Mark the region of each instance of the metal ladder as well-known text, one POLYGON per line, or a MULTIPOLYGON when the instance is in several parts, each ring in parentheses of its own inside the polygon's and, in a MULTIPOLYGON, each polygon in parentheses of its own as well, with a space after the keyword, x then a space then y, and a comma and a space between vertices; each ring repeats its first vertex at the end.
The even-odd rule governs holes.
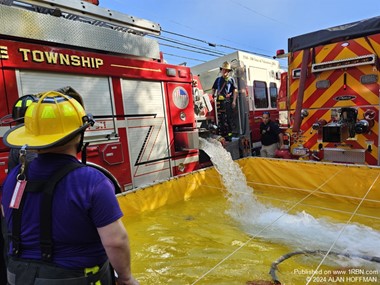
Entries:
POLYGON ((13 6, 45 14, 50 14, 54 16, 61 17, 71 20, 84 22, 92 25, 104 27, 119 31, 141 35, 160 35, 161 31, 161 28, 159 24, 143 19, 131 16, 112 10, 100 7, 85 1, 75 0, 0 0, 0 4, 9 6, 13 6))

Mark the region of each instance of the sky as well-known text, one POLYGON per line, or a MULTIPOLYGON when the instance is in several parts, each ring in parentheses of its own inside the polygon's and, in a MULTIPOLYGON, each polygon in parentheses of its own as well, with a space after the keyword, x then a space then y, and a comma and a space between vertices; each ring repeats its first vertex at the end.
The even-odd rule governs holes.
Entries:
MULTIPOLYGON (((323 29, 362 20, 368 18, 380 16, 380 0, 318 0, 314 1, 302 0, 100 0, 99 6, 120 12, 131 16, 148 20, 160 25, 162 30, 159 42, 166 61, 172 64, 185 64, 190 67, 216 58, 218 54, 227 54, 239 50, 247 51, 257 54, 271 57, 275 55, 277 50, 282 49, 286 52, 288 38, 323 29), (169 46, 181 47, 175 48, 169 46)), ((284 59, 280 61, 281 66, 287 67, 284 59)))

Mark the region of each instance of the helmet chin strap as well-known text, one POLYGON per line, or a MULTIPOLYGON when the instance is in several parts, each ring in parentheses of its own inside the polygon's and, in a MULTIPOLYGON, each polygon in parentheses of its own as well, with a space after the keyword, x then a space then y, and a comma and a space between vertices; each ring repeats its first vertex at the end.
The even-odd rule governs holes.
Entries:
POLYGON ((81 162, 84 164, 86 164, 87 160, 87 147, 89 144, 89 142, 83 143, 84 133, 81 134, 81 139, 78 145, 77 152, 77 153, 81 152, 81 162))
MULTIPOLYGON (((82 163, 86 164, 87 148, 88 144, 89 145, 88 141, 87 143, 84 143, 84 135, 85 131, 84 129, 82 133, 81 131, 81 136, 80 141, 77 148, 77 153, 82 152, 81 155, 81 159, 82 163)), ((95 123, 92 114, 87 114, 86 116, 82 118, 83 122, 89 126, 93 126, 95 123)))
POLYGON ((29 146, 26 144, 22 146, 19 152, 19 159, 21 163, 20 175, 19 173, 18 177, 23 177, 24 180, 25 178, 25 170, 27 161, 26 160, 26 154, 27 150, 25 149, 29 146))
POLYGON ((81 135, 80 140, 77 147, 77 153, 83 152, 81 154, 81 159, 83 163, 86 163, 86 159, 87 147, 89 143, 84 143, 84 132, 82 132, 81 135))

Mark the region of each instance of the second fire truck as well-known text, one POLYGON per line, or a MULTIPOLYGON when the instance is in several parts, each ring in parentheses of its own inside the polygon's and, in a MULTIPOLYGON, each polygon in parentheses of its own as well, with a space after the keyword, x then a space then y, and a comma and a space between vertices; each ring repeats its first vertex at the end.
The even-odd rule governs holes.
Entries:
POLYGON ((343 163, 358 164, 379 165, 379 89, 380 17, 376 17, 290 38, 288 42, 288 72, 283 74, 279 96, 279 121, 285 131, 290 153, 293 158, 319 160, 343 163))

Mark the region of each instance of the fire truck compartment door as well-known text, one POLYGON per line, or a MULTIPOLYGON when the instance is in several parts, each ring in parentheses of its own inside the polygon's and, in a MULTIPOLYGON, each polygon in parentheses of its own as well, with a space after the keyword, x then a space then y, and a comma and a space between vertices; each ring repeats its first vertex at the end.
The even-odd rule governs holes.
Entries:
POLYGON ((171 164, 169 150, 168 127, 168 123, 165 106, 165 99, 162 82, 135 80, 122 80, 123 102, 127 122, 127 133, 129 144, 128 144, 130 156, 133 184, 137 187, 152 183, 152 181, 161 181, 171 177, 171 164))
POLYGON ((102 157, 104 161, 110 165, 114 165, 119 164, 124 162, 124 158, 122 149, 122 145, 119 141, 115 143, 107 144, 100 146, 100 152, 102 153, 102 157))

